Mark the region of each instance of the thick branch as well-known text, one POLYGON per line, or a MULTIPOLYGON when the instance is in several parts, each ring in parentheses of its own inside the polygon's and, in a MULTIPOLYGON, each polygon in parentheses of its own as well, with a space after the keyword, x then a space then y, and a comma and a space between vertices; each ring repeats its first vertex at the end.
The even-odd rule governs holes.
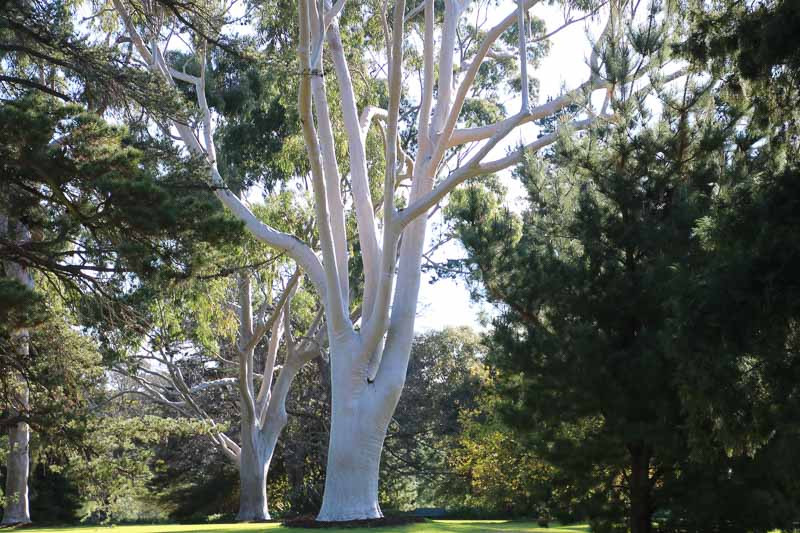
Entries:
POLYGON ((389 79, 389 107, 387 113, 387 124, 385 154, 386 165, 383 202, 384 210, 383 248, 380 275, 373 313, 367 319, 364 329, 361 359, 372 358, 382 339, 388 326, 390 301, 394 275, 396 250, 399 235, 392 222, 395 216, 394 197, 397 168, 397 144, 400 100, 402 91, 403 37, 405 0, 396 0, 394 8, 394 17, 392 31, 392 46, 389 79))
POLYGON ((315 201, 316 216, 324 261, 324 272, 327 289, 324 293, 331 326, 338 332, 345 332, 353 328, 347 319, 340 288, 328 209, 325 182, 321 159, 321 153, 311 107, 311 76, 321 75, 313 71, 309 56, 310 48, 310 19, 309 0, 299 0, 298 5, 300 44, 298 54, 302 75, 300 81, 300 88, 298 98, 298 105, 302 128, 310 165, 315 201))
MULTIPOLYGON (((330 217, 330 229, 332 237, 339 286, 345 310, 349 307, 349 295, 348 250, 346 234, 344 208, 340 186, 341 182, 339 171, 332 125, 328 105, 324 79, 321 75, 313 75, 311 79, 312 94, 317 118, 326 193, 327 205, 330 217)), ((320 53, 318 61, 313 67, 316 72, 322 72, 322 57, 320 53)))
POLYGON ((358 235, 364 269, 365 284, 364 293, 364 304, 371 307, 372 299, 377 283, 377 271, 380 260, 380 253, 376 234, 374 217, 369 185, 365 147, 365 134, 359 124, 358 115, 352 81, 343 49, 338 25, 334 22, 327 33, 327 39, 341 98, 342 114, 348 144, 353 202, 355 210, 358 235))

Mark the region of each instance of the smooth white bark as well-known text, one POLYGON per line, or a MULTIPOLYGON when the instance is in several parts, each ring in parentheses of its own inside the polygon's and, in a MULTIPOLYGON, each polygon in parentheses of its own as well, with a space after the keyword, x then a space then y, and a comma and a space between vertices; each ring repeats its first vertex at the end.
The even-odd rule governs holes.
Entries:
POLYGON ((359 410, 350 412, 339 407, 332 412, 330 436, 323 503, 317 518, 321 521, 343 521, 379 518, 383 516, 378 501, 378 481, 381 452, 387 427, 366 421, 359 410))
MULTIPOLYGON (((10 428, 8 434, 10 447, 7 458, 6 469, 5 504, 1 525, 23 524, 31 523, 28 485, 30 429, 27 423, 21 421, 10 428)), ((28 398, 27 390, 23 387, 17 398, 20 403, 27 406, 28 398)))
POLYGON ((366 381, 367 366, 352 356, 360 349, 357 342, 331 344, 331 370, 332 386, 331 425, 323 503, 317 518, 321 521, 342 521, 380 518, 382 515, 378 500, 378 481, 381 451, 390 419, 399 398, 400 388, 391 389, 366 381))
POLYGON ((239 510, 236 517, 236 521, 261 521, 270 519, 267 497, 267 474, 277 438, 268 440, 252 433, 250 425, 242 423, 242 430, 241 451, 239 457, 240 494, 239 503, 239 510))
MULTIPOLYGON (((30 426, 22 420, 8 429, 9 449, 6 464, 5 503, 1 525, 10 525, 31 523, 28 482, 30 466, 30 426)), ((29 408, 29 391, 23 378, 19 377, 16 381, 17 388, 9 410, 12 415, 25 415, 29 408)), ((8 262, 5 266, 6 275, 25 285, 29 290, 34 290, 34 281, 29 271, 19 264, 8 262)), ((30 348, 29 343, 29 331, 24 328, 13 333, 12 341, 15 345, 18 355, 23 359, 28 357, 30 348)), ((30 232, 21 224, 12 224, 3 216, 2 225, 2 233, 14 234, 16 240, 20 242, 30 241, 30 232), (8 225, 17 226, 12 229, 8 225)))

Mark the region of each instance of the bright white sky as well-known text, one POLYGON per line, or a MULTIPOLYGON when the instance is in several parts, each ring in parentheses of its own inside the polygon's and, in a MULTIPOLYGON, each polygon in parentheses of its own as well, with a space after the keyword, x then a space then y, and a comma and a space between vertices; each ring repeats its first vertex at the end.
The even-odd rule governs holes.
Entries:
MULTIPOLYGON (((563 88, 571 89, 588 79, 590 70, 587 63, 590 46, 586 33, 588 28, 594 37, 598 34, 598 21, 575 23, 551 38, 551 50, 538 69, 532 73, 540 82, 540 102, 544 102, 547 98, 559 95, 563 88)), ((479 315, 493 313, 490 307, 473 303, 463 282, 448 279, 430 283, 431 276, 424 273, 420 292, 416 328, 418 332, 450 326, 466 325, 480 329, 479 315)), ((563 11, 556 6, 538 5, 530 13, 545 20, 548 32, 561 25, 565 19, 563 11)), ((532 126, 509 136, 506 143, 496 148, 492 155, 501 157, 507 148, 520 142, 535 140, 536 127, 532 126)), ((434 257, 438 260, 463 256, 463 252, 459 245, 454 244, 441 248, 434 257)), ((494 11, 498 21, 515 9, 515 3, 508 0, 503 0, 494 11)), ((512 114, 520 107, 519 95, 510 95, 504 103, 512 114)), ((514 188, 509 176, 508 183, 511 192, 514 188)), ((435 221, 441 223, 441 217, 437 214, 435 221)))

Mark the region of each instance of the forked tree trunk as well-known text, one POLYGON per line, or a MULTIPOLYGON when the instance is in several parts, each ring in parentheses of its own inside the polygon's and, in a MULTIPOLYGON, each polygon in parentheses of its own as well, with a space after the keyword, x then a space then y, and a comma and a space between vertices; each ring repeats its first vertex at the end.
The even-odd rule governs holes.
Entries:
POLYGON ((398 401, 401 388, 380 387, 366 381, 366 377, 354 378, 354 375, 367 375, 360 372, 354 372, 342 364, 337 365, 337 353, 331 352, 331 363, 333 376, 332 391, 331 427, 326 470, 325 486, 322 505, 317 520, 322 521, 343 521, 379 518, 383 516, 378 500, 379 472, 382 448, 390 420, 398 401), (336 380, 337 366, 344 376, 336 380))
POLYGON ((239 511, 236 517, 237 521, 262 521, 270 519, 266 487, 268 470, 274 448, 274 443, 271 448, 259 437, 243 427, 239 473, 240 477, 240 504, 239 511))
POLYGON ((242 430, 239 463, 240 487, 240 507, 236 519, 240 521, 262 521, 271 519, 268 509, 267 482, 269 468, 279 437, 288 420, 285 404, 291 384, 303 363, 293 360, 285 363, 273 388, 272 399, 269 404, 263 424, 260 428, 243 413, 242 420, 242 430))

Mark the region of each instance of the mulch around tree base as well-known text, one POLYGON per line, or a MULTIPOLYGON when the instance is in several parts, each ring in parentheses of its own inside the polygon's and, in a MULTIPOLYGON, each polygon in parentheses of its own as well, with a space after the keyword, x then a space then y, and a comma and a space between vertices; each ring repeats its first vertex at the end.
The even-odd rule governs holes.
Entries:
POLYGON ((427 521, 424 517, 414 516, 387 516, 382 518, 372 519, 356 520, 337 522, 317 521, 313 515, 309 515, 288 519, 282 522, 282 525, 292 528, 308 528, 312 529, 331 528, 368 528, 388 526, 397 526, 415 523, 422 523, 427 521))

